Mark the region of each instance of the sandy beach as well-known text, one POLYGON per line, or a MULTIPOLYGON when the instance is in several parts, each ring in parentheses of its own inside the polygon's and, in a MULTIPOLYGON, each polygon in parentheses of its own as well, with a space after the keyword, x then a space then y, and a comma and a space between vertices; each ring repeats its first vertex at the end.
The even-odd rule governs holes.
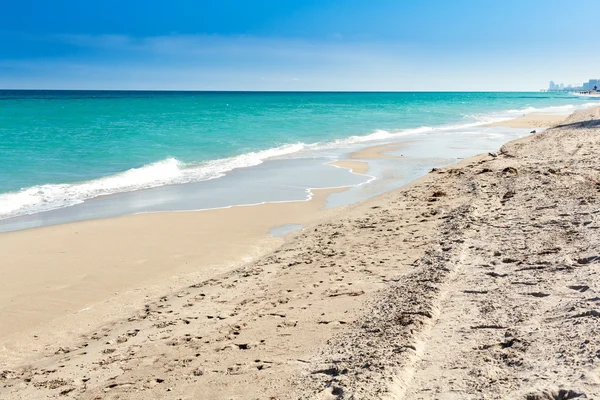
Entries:
POLYGON ((269 229, 286 224, 309 224, 332 212, 322 210, 327 195, 344 189, 315 190, 312 200, 303 202, 276 203, 194 212, 157 213, 135 215, 109 219, 87 221, 14 232, 0 235, 0 251, 3 255, 2 273, 4 277, 0 301, 3 323, 0 327, 0 339, 68 314, 89 314, 92 322, 98 318, 97 312, 102 312, 106 316, 138 308, 146 295, 161 293, 195 280, 208 277, 266 254, 282 243, 283 239, 269 236, 269 229), (124 304, 133 306, 132 299, 139 295, 143 287, 148 292, 129 310, 121 310, 124 304), (100 307, 96 304, 107 300, 118 307, 100 307))
POLYGON ((555 114, 532 113, 509 120, 492 123, 485 126, 502 126, 514 128, 545 128, 560 123, 565 119, 565 115, 555 114))
MULTIPOLYGON (((553 128, 505 144, 495 157, 481 154, 449 167, 437 169, 406 186, 351 206, 322 211, 328 194, 342 189, 317 190, 310 201, 271 204, 196 212, 146 214, 77 223, 0 234, 2 293, 0 297, 0 399, 72 398, 77 399, 381 399, 465 399, 486 398, 561 399, 600 396, 599 253, 600 107, 565 116, 533 114, 499 124, 510 127, 553 128), (268 236, 270 228, 297 223, 305 228, 281 238, 268 236)), ((386 157, 402 144, 390 144, 365 150, 333 165, 368 174, 368 159, 386 157)))

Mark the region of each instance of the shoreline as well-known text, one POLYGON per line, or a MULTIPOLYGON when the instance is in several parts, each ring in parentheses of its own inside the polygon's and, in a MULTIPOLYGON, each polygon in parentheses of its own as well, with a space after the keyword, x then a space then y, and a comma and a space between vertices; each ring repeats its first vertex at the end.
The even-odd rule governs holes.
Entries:
POLYGON ((370 167, 368 163, 362 161, 346 160, 337 160, 339 161, 334 161, 327 164, 338 167, 347 169, 354 173, 365 175, 369 171, 370 167))
MULTIPOLYGON (((517 122, 512 126, 513 117, 508 115, 518 110, 511 110, 504 112, 490 112, 489 116, 505 118, 510 118, 497 123, 487 124, 478 122, 474 123, 468 123, 463 125, 449 124, 430 127, 423 126, 412 128, 407 128, 396 131, 389 132, 383 131, 384 136, 378 137, 378 131, 358 137, 359 138, 373 140, 373 142, 356 143, 351 141, 347 143, 354 143, 350 146, 363 146, 362 150, 353 151, 360 154, 352 157, 357 158, 370 159, 369 152, 371 148, 377 148, 381 147, 383 153, 393 151, 398 149, 391 142, 402 142, 402 135, 398 136, 396 134, 418 135, 423 129, 442 132, 455 129, 467 129, 475 127, 504 127, 521 128, 533 126, 534 127, 542 127, 548 121, 538 121, 534 115, 545 115, 557 121, 556 114, 544 114, 536 111, 532 112, 526 108, 522 110, 527 116, 516 118, 517 122), (528 120, 522 120, 528 116, 533 116, 528 120), (385 134, 391 135, 387 140, 385 134)), ((173 187, 180 185, 194 185, 211 181, 212 179, 207 180, 191 181, 186 183, 173 181, 173 182, 129 190, 98 193, 94 195, 81 197, 77 190, 85 190, 76 188, 61 194, 66 198, 72 197, 77 199, 69 205, 63 204, 52 206, 53 208, 42 207, 41 209, 32 209, 25 213, 13 213, 11 217, 0 220, 0 229, 4 221, 12 221, 24 218, 25 223, 18 223, 23 227, 17 228, 9 228, 5 231, 10 231, 30 228, 40 226, 45 226, 44 218, 40 215, 47 215, 55 213, 67 213, 66 210, 79 207, 89 203, 104 202, 113 196, 118 199, 125 195, 125 201, 129 201, 132 199, 126 199, 128 194, 142 193, 149 190, 173 187), (36 215, 41 218, 31 218, 36 215)), ((139 172, 144 168, 154 166, 167 162, 175 162, 178 160, 169 158, 146 164, 140 167, 135 167, 125 171, 112 175, 102 176, 85 181, 69 183, 64 184, 65 186, 80 185, 85 185, 107 179, 112 179, 126 173, 135 172, 139 172)), ((271 148, 250 153, 245 153, 229 158, 213 160, 210 162, 227 162, 234 161, 239 157, 243 157, 247 155, 262 154, 278 150, 283 150, 292 145, 292 143, 275 148, 271 148)), ((39 183, 38 185, 23 189, 19 192, 11 192, 3 193, 0 197, 4 195, 20 195, 23 190, 29 189, 42 188, 44 192, 55 190, 57 188, 45 188, 46 185, 39 183)), ((155 212, 189 210, 175 202, 170 209, 149 210, 155 212)), ((257 204, 261 202, 251 202, 247 203, 225 204, 216 207, 210 206, 202 206, 198 209, 208 209, 231 206, 232 205, 246 205, 257 204)), ((99 218, 113 217, 119 215, 131 215, 139 212, 134 209, 125 211, 121 214, 101 215, 99 218)), ((315 145, 324 144, 326 146, 337 141, 324 143, 298 144, 306 147, 303 151, 308 149, 315 145)), ((245 167, 228 170, 224 175, 234 174, 247 168, 245 167)), ((45 199, 37 199, 39 204, 43 204, 49 201, 51 205, 57 199, 45 199)), ((280 159, 277 157, 273 157, 267 156, 267 158, 261 159, 263 163, 280 159)), ((592 102, 580 105, 571 105, 571 108, 586 107, 591 107, 592 102)), ((376 158, 396 158, 400 156, 396 155, 390 155, 384 154, 385 157, 377 154, 376 158)), ((561 106, 554 107, 550 106, 541 109, 552 113, 554 108, 560 109, 561 106)), ((9 196, 8 200, 8 204, 18 200, 9 196)), ((353 139, 354 136, 346 138, 338 139, 345 143, 346 139, 353 139)), ((73 222, 72 220, 67 220, 57 223, 66 223, 73 222)), ((81 220, 86 220, 95 217, 85 217, 81 220)), ((326 185, 322 188, 335 187, 330 185, 326 185)), ((38 195, 32 193, 33 198, 38 195)), ((313 149, 308 151, 321 151, 313 149)), ((53 224, 56 222, 50 222, 47 224, 53 224)), ((216 179, 223 179, 223 176, 216 179)), ((268 199, 264 202, 271 202, 268 199)), ((51 186, 55 184, 47 184, 51 186)))
MULTIPOLYGON (((111 364, 131 367, 134 359, 121 354, 127 347, 141 359, 150 360, 156 352, 168 352, 167 360, 143 365, 140 371, 118 373, 133 375, 109 389, 103 369, 86 368, 85 376, 94 376, 88 388, 66 378, 60 389, 75 387, 66 396, 112 392, 126 394, 127 398, 143 398, 145 390, 163 394, 165 389, 147 377, 161 375, 173 359, 183 359, 188 352, 199 351, 199 362, 189 361, 196 368, 201 368, 202 374, 196 375, 186 364, 185 371, 166 375, 173 389, 169 397, 185 396, 187 389, 204 399, 246 395, 246 390, 257 393, 269 386, 264 382, 251 389, 246 384, 263 378, 272 367, 278 377, 271 375, 265 382, 279 382, 271 392, 283 395, 296 387, 288 382, 305 368, 315 366, 314 352, 328 340, 352 332, 353 322, 359 320, 367 301, 372 302, 398 275, 407 276, 415 269, 414 262, 425 257, 448 210, 458 207, 460 202, 451 192, 436 195, 440 179, 453 179, 461 169, 493 160, 485 156, 475 156, 440 170, 445 174, 428 174, 398 189, 340 209, 320 210, 331 191, 317 190, 311 201, 279 204, 270 203, 248 207, 240 213, 261 223, 246 222, 239 216, 223 216, 235 208, 199 212, 155 213, 81 222, 0 234, 0 249, 15 258, 15 267, 23 262, 13 253, 18 249, 27 255, 34 247, 47 268, 51 268, 49 235, 60 246, 66 242, 58 234, 91 235, 80 243, 69 241, 72 251, 85 242, 97 245, 95 254, 84 247, 78 255, 71 252, 66 256, 93 270, 102 270, 109 262, 96 259, 117 243, 123 246, 120 253, 112 251, 108 255, 116 260, 128 254, 130 264, 158 257, 155 272, 167 265, 177 267, 159 279, 162 283, 152 289, 129 288, 96 309, 70 311, 47 325, 35 327, 36 337, 4 334, 1 365, 12 370, 22 362, 62 363, 68 366, 56 373, 71 377, 80 376, 77 365, 102 353, 110 373, 116 373, 111 364), (211 260, 199 261, 198 244, 216 240, 213 228, 204 239, 198 237, 197 226, 203 226, 201 214, 214 219, 212 227, 222 225, 222 241, 218 252, 229 252, 230 262, 223 261, 209 271, 198 271, 200 264, 211 264, 211 260), (306 228, 281 239, 267 237, 275 219, 279 225, 297 223, 306 228), (190 389, 183 376, 194 376, 203 381, 204 389, 190 389), (187 238, 187 249, 173 249, 170 238, 187 238), (141 246, 137 255, 130 245, 136 235, 155 235, 153 241, 146 236, 136 237, 141 246), (248 230, 244 246, 234 234, 241 226, 248 230), (123 228, 139 220, 136 232, 123 232, 123 228), (94 340, 94 331, 105 327, 106 335, 94 340), (171 262, 159 258, 168 246, 171 262), (164 313, 164 306, 178 315, 175 319, 164 313), (11 243, 6 238, 20 236, 23 242, 11 243), (56 351, 57 343, 66 346, 67 352, 56 351), (257 232, 268 239, 256 244, 257 232), (155 232, 156 227, 173 229, 168 232, 155 232), (197 317, 209 323, 198 328, 197 317), (113 240, 114 245, 106 247, 102 240, 113 240), (155 348, 161 342, 173 347, 155 348), (189 341, 184 339, 188 334, 197 336, 189 341), (243 258, 254 251, 253 260, 243 258), (150 226, 141 221, 155 220, 150 226), (228 243, 233 246, 229 251, 224 246, 228 243), (249 349, 242 355, 239 349, 249 349)), ((47 386, 24 385, 22 393, 57 393, 47 386)), ((354 169, 369 167, 352 158, 336 162, 338 167, 354 169)), ((309 379, 298 387, 318 387, 322 381, 309 379)), ((106 271, 114 283, 120 278, 111 275, 120 267, 113 261, 115 269, 106 271)), ((376 146, 376 153, 391 151, 387 146, 376 146)), ((35 276, 47 286, 49 276, 35 276)), ((98 285, 99 280, 91 276, 91 284, 98 285)), ((529 142, 543 136, 525 137, 529 142)), ((52 275, 60 282, 64 276, 52 275)), ((56 303, 46 305, 55 309, 56 303)))
MULTIPOLYGON (((117 255, 104 256, 102 247, 114 248, 115 242, 98 241, 97 236, 129 236, 128 229, 138 230, 137 226, 159 227, 167 223, 181 225, 181 221, 189 218, 199 220, 199 224, 207 224, 203 220, 223 219, 236 227, 240 225, 253 232, 242 239, 253 243, 229 258, 194 257, 194 262, 212 269, 218 264, 217 272, 222 272, 247 262, 276 248, 284 239, 270 236, 268 232, 272 229, 289 224, 305 225, 343 211, 346 206, 324 209, 325 202, 329 195, 345 191, 349 187, 342 186, 323 189, 309 189, 310 193, 307 199, 231 206, 211 209, 157 212, 146 212, 122 216, 87 220, 0 233, 0 251, 11 256, 5 259, 4 274, 12 284, 11 288, 3 287, 4 291, 0 299, 0 310, 4 315, 4 329, 0 328, 0 345, 2 340, 24 331, 35 329, 38 325, 98 306, 98 302, 105 302, 119 295, 121 291, 149 291, 148 287, 162 278, 184 274, 194 277, 185 279, 199 279, 195 267, 182 268, 170 261, 167 275, 152 267, 143 271, 153 277, 146 280, 140 279, 136 271, 152 257, 146 254, 144 259, 126 253, 135 251, 134 247, 123 250, 117 255), (19 275, 17 264, 33 265, 37 262, 25 259, 31 248, 37 247, 36 251, 51 256, 45 261, 52 270, 49 275, 43 272, 35 277, 41 282, 29 289, 44 300, 38 302, 26 297, 29 292, 13 290, 20 282, 24 282, 29 278, 19 275), (135 268, 128 276, 119 278, 127 282, 126 286, 112 286, 120 279, 110 276, 116 272, 112 269, 102 269, 102 275, 98 265, 103 262, 110 264, 129 264, 135 268), (62 241, 70 242, 67 252, 78 261, 77 267, 65 270, 59 267, 62 241), (100 283, 111 281, 111 288, 92 295, 92 288, 100 283), (83 247, 90 252, 90 243, 95 243, 88 258, 84 258, 77 246, 83 247), (26 315, 14 316, 8 305, 22 311, 31 309, 26 315), (260 222, 249 221, 255 213, 270 216, 262 218, 260 222), (61 300, 61 312, 55 308, 60 297, 67 297, 68 301, 61 300), (73 234, 78 235, 78 245, 66 237, 73 234), (73 276, 82 276, 88 283, 73 281, 73 276), (55 275, 61 276, 54 285, 49 285, 55 275), (73 290, 83 295, 68 294, 73 290), (274 212, 281 215, 274 219, 274 212), (44 243, 41 249, 36 243, 44 243), (40 295, 44 291, 54 293, 40 295), (19 324, 19 319, 28 321, 19 324)), ((396 149, 402 144, 396 143, 364 149, 350 154, 349 159, 328 163, 333 166, 349 170, 353 173, 368 176, 369 164, 356 158, 367 159, 390 158, 382 153, 396 149)), ((147 247, 148 237, 135 239, 128 237, 137 246, 147 247)), ((224 253, 230 253, 227 237, 227 241, 220 240, 219 245, 224 253)), ((157 233, 151 242, 159 241, 169 234, 157 233)), ((205 246, 215 246, 213 238, 205 241, 205 246)), ((164 291, 166 287, 152 289, 155 295, 164 291)), ((217 222, 208 222, 212 235, 217 222)), ((104 315, 111 314, 102 308, 104 315)), ((33 283, 27 282, 26 286, 31 287, 33 283)), ((233 245, 239 241, 239 236, 233 245)))
POLYGON ((563 121, 568 115, 536 113, 534 112, 509 120, 482 125, 485 127, 500 127, 498 126, 514 128, 547 128, 563 121))
MULTIPOLYGON (((102 227, 105 236, 114 237, 117 232, 125 232, 138 226, 159 227, 174 220, 184 220, 188 218, 214 220, 216 215, 237 226, 252 227, 254 233, 245 237, 254 243, 231 258, 225 259, 196 257, 194 261, 201 265, 226 265, 232 267, 248 261, 248 256, 272 251, 283 239, 271 237, 268 233, 270 229, 287 224, 296 224, 304 226, 308 223, 323 219, 322 215, 338 214, 348 205, 327 210, 323 209, 326 199, 333 193, 341 193, 349 188, 344 186, 322 189, 309 189, 310 194, 307 199, 231 206, 209 209, 156 212, 145 212, 128 215, 72 222, 0 233, 0 251, 11 255, 4 265, 12 265, 13 275, 8 274, 12 289, 5 288, 0 300, 0 311, 10 316, 9 304, 15 308, 16 295, 22 298, 29 292, 14 290, 16 282, 22 282, 32 293, 55 292, 54 297, 41 296, 47 308, 23 299, 17 309, 33 308, 26 317, 18 316, 9 320, 4 329, 0 329, 0 339, 55 318, 59 318, 115 296, 121 291, 142 290, 144 280, 135 276, 140 267, 149 261, 148 255, 136 257, 131 255, 132 249, 121 250, 118 257, 102 257, 104 243, 96 237, 103 236, 95 231, 102 227), (104 295, 90 296, 90 289, 98 283, 98 265, 101 261, 114 265, 122 263, 132 265, 134 269, 126 280, 128 285, 104 290, 104 295), (37 243, 52 244, 53 249, 43 247, 37 251, 53 258, 44 260, 52 270, 51 275, 41 273, 36 277, 40 283, 36 285, 27 282, 27 276, 19 276, 17 265, 36 265, 38 257, 28 254, 32 248, 40 247, 37 243), (76 258, 78 265, 67 272, 59 272, 61 268, 57 266, 65 249, 60 249, 68 235, 79 235, 78 245, 70 244, 67 251, 72 258, 76 258), (299 216, 276 218, 264 218, 260 223, 248 221, 256 211, 265 215, 272 214, 271 208, 310 209, 299 216), (90 282, 78 291, 86 295, 72 297, 61 291, 75 285, 72 276, 80 276, 90 282), (52 297, 57 299, 67 295, 69 306, 59 313, 52 304, 52 297), (90 247, 89 242, 96 245, 89 259, 83 258, 77 247, 90 247), (54 286, 47 286, 56 273, 60 277, 54 286), (17 319, 24 319, 28 321, 25 325, 18 325, 17 319), (80 239, 80 229, 88 238, 80 239), (38 321, 34 315, 44 316, 38 321), (254 247, 261 250, 252 251, 254 247)), ((363 148, 349 154, 346 160, 333 161, 328 164, 365 176, 370 169, 369 160, 396 158, 401 157, 385 154, 403 148, 408 142, 395 142, 363 148)), ((168 263, 168 275, 195 272, 197 267, 179 268, 174 260, 168 263)), ((143 271, 153 277, 146 280, 146 285, 158 281, 158 269, 143 271)), ((140 248, 147 247, 148 237, 142 240, 127 237, 140 248)), ((108 269, 99 281, 117 282, 108 269)), ((151 242, 160 243, 163 233, 157 232, 151 242)), ((544 117, 536 119, 550 124, 554 119, 544 117)), ((208 230, 212 230, 218 223, 208 223, 208 230)), ((219 240, 220 246, 227 248, 225 241, 219 240)), ((507 125, 501 125, 510 127, 511 121, 505 121, 507 125)), ((214 241, 208 240, 211 247, 214 241)), ((4 267, 5 277, 8 270, 4 267)))
POLYGON ((400 158, 402 156, 397 156, 385 154, 391 152, 396 151, 400 149, 405 146, 407 142, 403 141, 404 142, 399 142, 380 145, 365 148, 354 152, 349 155, 350 160, 365 159, 396 158, 400 158))

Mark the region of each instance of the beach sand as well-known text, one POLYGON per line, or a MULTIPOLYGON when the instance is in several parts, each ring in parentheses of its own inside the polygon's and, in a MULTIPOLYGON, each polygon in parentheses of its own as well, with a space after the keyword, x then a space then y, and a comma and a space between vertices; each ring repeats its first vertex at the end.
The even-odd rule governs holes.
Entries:
POLYGON ((566 115, 554 114, 531 113, 514 119, 488 124, 484 126, 501 126, 513 128, 547 128, 562 122, 566 117, 566 115))
POLYGON ((328 164, 347 169, 355 173, 362 174, 366 174, 369 169, 369 164, 365 162, 360 161, 348 160, 343 160, 339 161, 335 161, 328 164))
POLYGON ((93 322, 99 317, 96 313, 103 312, 101 319, 112 315, 124 315, 142 305, 143 297, 135 301, 131 299, 142 295, 155 295, 198 279, 206 278, 251 260, 279 246, 283 239, 268 236, 270 228, 290 223, 309 224, 334 211, 321 211, 329 194, 342 191, 342 189, 313 190, 314 196, 310 201, 275 203, 191 212, 152 213, 73 223, 0 234, 0 252, 3 256, 0 301, 2 320, 0 327, 0 339, 68 314, 89 314, 93 322), (98 302, 105 304, 108 298, 116 307, 99 307, 98 302), (117 295, 128 297, 116 299, 117 295))
MULTIPOLYGON (((0 398, 160 399, 420 398, 424 399, 511 398, 547 399, 600 396, 599 262, 600 108, 574 114, 558 127, 505 144, 497 157, 478 155, 451 167, 438 169, 407 186, 343 209, 319 213, 327 193, 319 191, 311 202, 276 204, 201 212, 151 214, 57 226, 0 235, 0 250, 11 257, 1 272, 16 282, 12 297, 2 296, 4 337, 0 341, 0 398), (281 239, 264 236, 270 227, 286 223, 302 223, 306 228, 281 239), (44 311, 32 312, 34 324, 21 316, 35 297, 44 311), (77 298, 92 305, 87 311, 74 312, 77 298), (133 289, 98 302, 120 287, 133 289), (104 291, 93 298, 96 285, 104 291), (242 263, 250 254, 256 261, 242 263), (6 329, 4 315, 12 321, 6 329)), ((378 146, 371 156, 398 149, 378 146)), ((352 159, 369 159, 366 153, 352 159)))
POLYGON ((383 145, 370 147, 358 151, 351 154, 350 157, 352 160, 361 159, 363 160, 383 158, 398 158, 399 156, 384 154, 386 153, 394 151, 401 149, 404 143, 392 143, 383 145))

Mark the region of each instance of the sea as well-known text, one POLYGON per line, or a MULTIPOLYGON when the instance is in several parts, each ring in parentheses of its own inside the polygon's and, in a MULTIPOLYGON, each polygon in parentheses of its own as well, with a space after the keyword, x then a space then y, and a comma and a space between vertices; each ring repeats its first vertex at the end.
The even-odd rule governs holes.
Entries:
POLYGON ((424 174, 433 167, 447 165, 474 154, 496 150, 506 141, 528 134, 530 130, 489 127, 484 125, 536 112, 565 114, 600 103, 565 93, 464 93, 400 92, 396 93, 306 92, 176 92, 154 91, 0 91, 0 232, 82 220, 147 212, 197 210, 272 202, 309 200, 314 189, 347 186, 350 190, 329 197, 327 207, 346 205, 400 186, 424 174), (333 161, 346 159, 355 150, 391 142, 402 142, 394 158, 370 160, 371 170, 363 175, 329 165, 333 161))

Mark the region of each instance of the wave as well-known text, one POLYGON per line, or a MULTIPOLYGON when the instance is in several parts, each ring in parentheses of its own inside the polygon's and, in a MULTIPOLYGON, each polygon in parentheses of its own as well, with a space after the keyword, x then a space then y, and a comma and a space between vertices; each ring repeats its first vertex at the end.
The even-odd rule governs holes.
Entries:
POLYGON ((463 115, 463 117, 475 120, 476 122, 473 126, 481 125, 504 121, 516 118, 520 116, 534 113, 551 114, 562 114, 567 115, 575 111, 597 106, 598 106, 598 103, 592 102, 577 104, 570 104, 558 106, 538 107, 526 107, 519 109, 511 109, 503 111, 484 114, 463 115))
POLYGON ((470 122, 464 124, 435 127, 423 126, 416 128, 395 131, 377 130, 367 135, 353 136, 328 142, 307 144, 301 142, 243 154, 234 157, 195 163, 185 163, 172 157, 113 175, 84 182, 68 184, 50 184, 34 186, 15 192, 0 194, 0 220, 25 215, 76 205, 96 197, 174 184, 179 184, 204 181, 219 178, 234 170, 258 165, 269 159, 305 152, 348 147, 362 143, 393 140, 403 136, 427 134, 438 132, 450 132, 514 118, 518 115, 540 112, 545 113, 568 113, 581 109, 597 106, 597 102, 575 105, 553 106, 540 108, 530 107, 494 113, 462 116, 470 122))
POLYGON ((584 103, 582 104, 570 104, 558 106, 551 106, 539 108, 533 107, 528 107, 521 109, 511 110, 507 110, 506 113, 511 114, 519 114, 542 113, 555 113, 560 114, 569 113, 574 111, 592 107, 599 105, 596 103, 584 103))
POLYGON ((133 168, 118 174, 84 182, 68 184, 50 184, 34 186, 15 192, 0 194, 0 219, 36 213, 76 205, 95 197, 157 187, 172 184, 178 184, 196 182, 219 178, 234 169, 250 167, 260 164, 267 159, 282 156, 300 151, 306 146, 302 143, 297 143, 255 152, 246 153, 235 157, 214 160, 198 163, 184 163, 174 158, 169 158, 137 168, 133 168))
POLYGON ((409 135, 420 134, 435 130, 436 128, 425 126, 416 128, 399 130, 397 131, 377 130, 370 134, 360 136, 358 135, 332 141, 324 144, 317 143, 307 146, 311 149, 319 150, 320 149, 335 148, 375 141, 383 141, 409 135))

